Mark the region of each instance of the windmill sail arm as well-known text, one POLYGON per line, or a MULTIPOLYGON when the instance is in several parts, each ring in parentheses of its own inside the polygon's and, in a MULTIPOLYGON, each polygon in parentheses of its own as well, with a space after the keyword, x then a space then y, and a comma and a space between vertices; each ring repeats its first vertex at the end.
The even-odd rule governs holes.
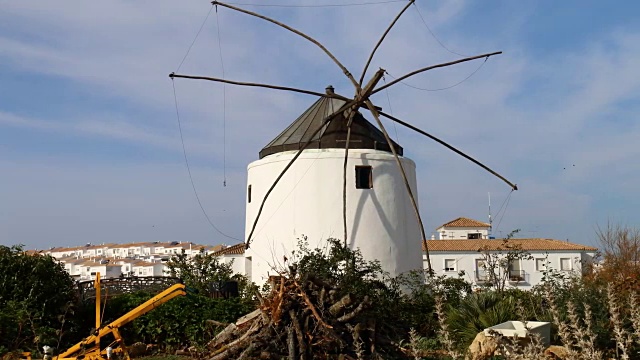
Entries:
POLYGON ((359 80, 359 84, 362 85, 365 76, 369 66, 373 58, 375 53, 384 40, 386 36, 399 19, 403 14, 416 0, 409 0, 408 3, 400 12, 394 19, 380 38, 371 53, 368 59, 364 68, 361 76, 359 80))
POLYGON ((488 58, 492 56, 502 54, 502 50, 497 52, 490 53, 469 57, 445 63, 433 65, 416 70, 402 76, 376 89, 372 93, 372 95, 408 78, 417 74, 430 70, 438 68, 445 67, 461 63, 479 59, 484 58, 488 58))
POLYGON ((426 235, 423 222, 418 208, 416 200, 412 191, 402 163, 399 158, 395 147, 379 117, 380 113, 374 106, 372 102, 368 99, 364 102, 366 104, 381 130, 393 154, 405 184, 406 189, 412 204, 421 233, 422 243, 425 250, 427 261, 429 276, 433 276, 433 270, 431 264, 428 246, 426 239, 426 235))
POLYGON ((330 57, 333 61, 343 72, 352 83, 356 89, 360 90, 359 84, 345 66, 325 47, 319 42, 308 35, 283 23, 263 15, 227 4, 214 0, 211 5, 218 5, 234 10, 262 19, 284 28, 306 39, 311 42, 317 46, 330 57))
POLYGON ((517 184, 514 184, 496 172, 480 162, 449 144, 438 138, 418 128, 391 115, 385 113, 379 110, 379 114, 397 123, 415 131, 435 141, 451 150, 465 158, 474 163, 482 168, 500 179, 506 183, 514 190, 518 190, 517 184))
MULTIPOLYGON (((244 82, 236 81, 213 77, 185 75, 172 73, 168 76, 171 78, 180 78, 200 80, 205 80, 224 83, 235 85, 253 87, 260 87, 278 90, 290 91, 295 92, 322 97, 323 96, 327 96, 327 94, 313 91, 289 87, 274 85, 258 83, 248 82, 244 82)), ((336 94, 332 96, 344 100, 350 100, 348 99, 336 94)))

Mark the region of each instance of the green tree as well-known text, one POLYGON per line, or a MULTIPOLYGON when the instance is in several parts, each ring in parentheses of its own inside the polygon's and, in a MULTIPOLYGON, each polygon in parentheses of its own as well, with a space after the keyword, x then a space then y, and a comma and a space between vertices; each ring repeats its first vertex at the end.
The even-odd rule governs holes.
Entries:
POLYGON ((185 285, 195 290, 204 295, 208 295, 212 293, 213 289, 212 287, 224 282, 233 281, 238 282, 241 291, 248 286, 248 282, 245 276, 240 274, 234 274, 232 267, 233 261, 228 263, 224 263, 220 261, 219 257, 207 253, 202 250, 199 253, 192 257, 187 256, 184 249, 181 254, 174 255, 166 264, 170 276, 181 278, 185 285))
POLYGON ((31 254, 24 252, 22 246, 0 246, 0 355, 5 352, 23 350, 38 351, 42 345, 56 346, 67 341, 69 330, 76 326, 69 318, 72 313, 77 295, 73 280, 59 263, 49 255, 31 254))

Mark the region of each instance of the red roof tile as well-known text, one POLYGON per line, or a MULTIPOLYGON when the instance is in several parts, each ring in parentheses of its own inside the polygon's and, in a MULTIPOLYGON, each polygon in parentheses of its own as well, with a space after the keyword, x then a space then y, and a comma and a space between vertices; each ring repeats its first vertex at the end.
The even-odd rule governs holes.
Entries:
POLYGON ((451 221, 444 224, 437 228, 446 227, 478 227, 489 228, 490 224, 482 222, 476 220, 463 217, 460 217, 456 219, 451 221))
POLYGON ((469 240, 465 239, 451 240, 427 240, 427 244, 430 252, 446 252, 450 251, 471 252, 476 252, 482 250, 504 250, 507 243, 512 246, 516 246, 520 249, 528 251, 542 251, 565 250, 588 251, 597 251, 598 249, 594 247, 559 240, 536 238, 530 238, 528 239, 512 239, 506 240, 506 245, 504 239, 487 239, 469 240))

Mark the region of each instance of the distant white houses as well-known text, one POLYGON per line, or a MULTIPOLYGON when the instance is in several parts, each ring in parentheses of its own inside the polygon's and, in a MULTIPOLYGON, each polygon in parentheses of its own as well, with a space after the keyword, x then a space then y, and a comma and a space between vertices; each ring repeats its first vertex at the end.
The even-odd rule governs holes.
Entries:
MULTIPOLYGON (((122 244, 104 244, 94 245, 89 243, 83 246, 73 247, 59 247, 41 251, 32 251, 32 253, 48 254, 55 258, 62 263, 66 271, 76 280, 93 280, 98 272, 104 278, 111 278, 123 276, 165 276, 168 270, 164 264, 173 256, 184 252, 187 256, 191 257, 202 252, 209 254, 219 252, 227 248, 231 249, 235 246, 218 245, 212 246, 195 244, 190 242, 175 242, 141 242, 122 244)), ((244 270, 244 261, 239 260, 233 264, 239 272, 244 270)), ((230 261, 238 255, 231 254, 232 250, 224 262, 230 261)))
MULTIPOLYGON (((582 274, 585 265, 593 262, 597 248, 559 240, 540 238, 508 239, 495 239, 490 236, 490 224, 467 218, 461 217, 443 224, 436 229, 437 235, 426 241, 430 260, 434 274, 455 277, 462 273, 464 278, 475 286, 482 286, 490 282, 494 273, 505 279, 506 287, 528 289, 540 283, 546 272, 552 269, 563 273, 582 274), (520 251, 527 255, 491 271, 487 259, 501 259, 507 252, 512 251, 520 251)), ((169 273, 165 264, 172 256, 183 253, 190 257, 202 252, 219 257, 220 262, 227 264, 231 262, 234 273, 247 275, 251 281, 252 267, 251 252, 245 252, 245 244, 209 246, 177 241, 168 243, 156 242, 144 242, 124 244, 106 244, 96 245, 88 244, 84 246, 68 248, 53 248, 39 253, 49 254, 61 262, 68 273, 77 280, 92 280, 98 272, 103 278, 125 276, 165 276, 169 273)), ((426 253, 423 248, 423 268, 428 269, 426 253)))

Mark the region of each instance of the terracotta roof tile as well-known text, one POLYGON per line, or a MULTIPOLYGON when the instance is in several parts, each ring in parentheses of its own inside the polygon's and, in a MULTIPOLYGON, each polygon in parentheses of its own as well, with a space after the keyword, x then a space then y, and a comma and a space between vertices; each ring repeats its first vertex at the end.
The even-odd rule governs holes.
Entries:
POLYGON ((482 227, 489 228, 490 224, 482 222, 476 220, 463 217, 460 217, 456 219, 451 221, 444 224, 437 228, 446 227, 482 227))
POLYGON ((233 245, 212 253, 213 256, 232 255, 237 255, 244 254, 245 252, 245 243, 238 243, 240 244, 233 245))
MULTIPOLYGON (((446 252, 450 251, 473 252, 486 249, 489 250, 500 250, 505 248, 504 239, 481 239, 475 240, 460 239, 456 240, 427 240, 427 244, 430 252, 446 252)), ((559 240, 538 238, 528 238, 526 239, 511 239, 507 240, 508 244, 518 247, 523 250, 532 251, 574 250, 579 251, 597 251, 597 248, 580 244, 577 244, 559 240)))

